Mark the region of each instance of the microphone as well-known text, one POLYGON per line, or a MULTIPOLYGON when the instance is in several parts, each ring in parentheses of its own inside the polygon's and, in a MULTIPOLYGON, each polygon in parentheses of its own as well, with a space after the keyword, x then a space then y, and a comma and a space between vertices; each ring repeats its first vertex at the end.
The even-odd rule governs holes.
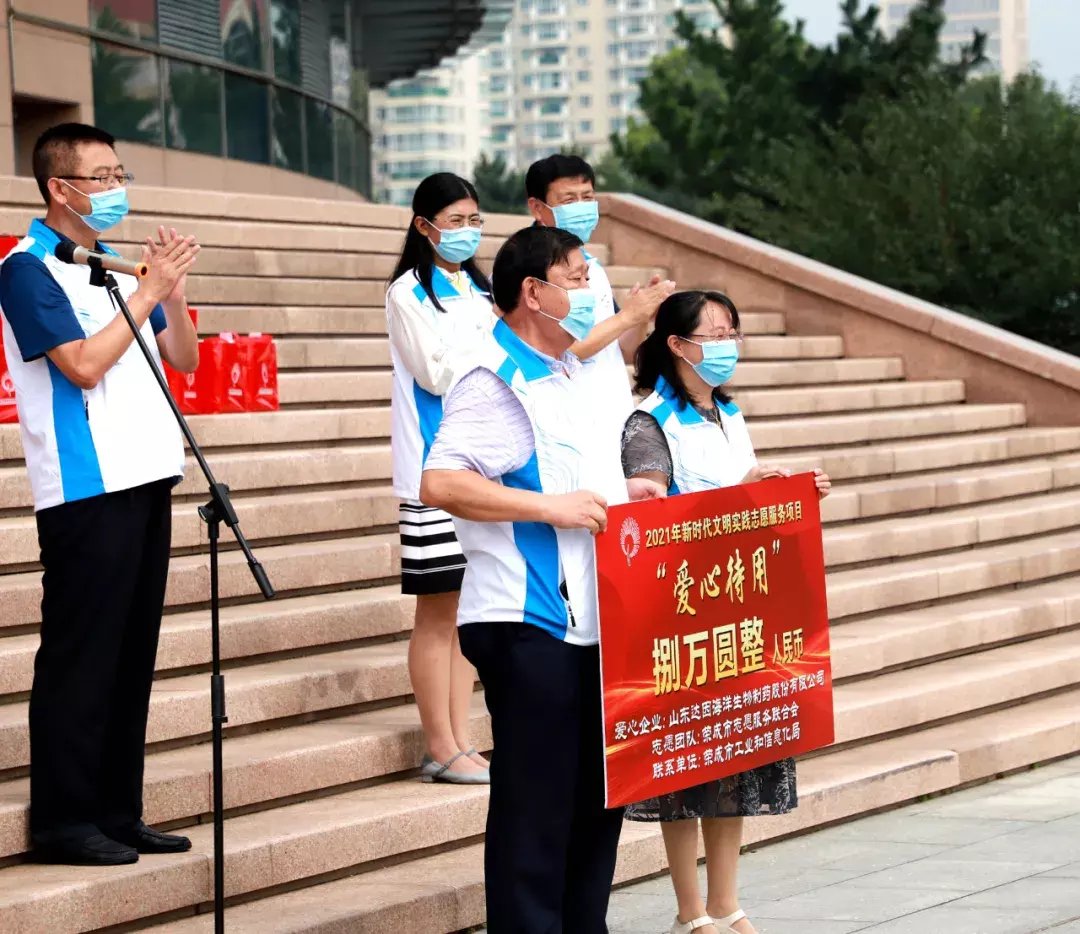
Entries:
POLYGON ((56 245, 54 255, 64 263, 85 265, 94 268, 101 268, 108 271, 130 275, 140 278, 148 274, 148 265, 143 262, 130 261, 119 256, 92 251, 76 244, 71 239, 63 239, 56 245))

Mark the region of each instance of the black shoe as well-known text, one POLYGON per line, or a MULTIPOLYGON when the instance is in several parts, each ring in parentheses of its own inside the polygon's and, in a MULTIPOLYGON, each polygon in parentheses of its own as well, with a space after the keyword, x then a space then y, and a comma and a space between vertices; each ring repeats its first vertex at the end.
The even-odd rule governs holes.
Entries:
POLYGON ((158 832, 141 821, 133 826, 125 828, 111 828, 106 831, 109 837, 128 847, 133 847, 140 854, 180 853, 191 849, 191 841, 187 837, 158 832))
POLYGON ((137 850, 99 833, 83 839, 55 842, 34 849, 33 858, 42 863, 73 865, 121 865, 136 863, 139 857, 137 850))

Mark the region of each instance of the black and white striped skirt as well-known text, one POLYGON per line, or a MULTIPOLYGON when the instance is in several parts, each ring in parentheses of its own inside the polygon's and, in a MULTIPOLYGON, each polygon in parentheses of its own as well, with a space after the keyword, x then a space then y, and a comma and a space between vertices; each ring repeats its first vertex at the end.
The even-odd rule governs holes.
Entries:
POLYGON ((460 591, 462 583, 466 561, 456 537, 451 516, 442 510, 410 501, 403 501, 400 506, 399 519, 401 544, 402 593, 417 595, 439 594, 460 591))

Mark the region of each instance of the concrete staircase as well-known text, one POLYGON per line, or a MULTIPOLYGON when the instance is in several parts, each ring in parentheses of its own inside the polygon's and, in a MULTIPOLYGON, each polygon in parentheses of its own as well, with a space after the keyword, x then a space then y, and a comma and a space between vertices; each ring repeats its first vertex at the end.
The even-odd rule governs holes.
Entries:
MULTIPOLYGON (((486 808, 485 790, 419 784, 413 771, 423 750, 405 664, 412 605, 398 594, 396 504, 389 488, 389 359, 381 301, 407 215, 391 207, 141 189, 117 239, 131 244, 160 221, 197 232, 205 247, 191 290, 203 331, 263 329, 280 340, 281 412, 195 417, 191 421, 219 476, 233 487, 242 523, 281 596, 264 604, 235 550, 223 556, 223 639, 230 717, 225 752, 228 930, 256 932, 454 931, 483 922, 481 842, 486 808)), ((907 379, 899 356, 848 357, 840 336, 788 335, 785 315, 767 310, 746 314, 747 339, 736 392, 762 456, 794 467, 824 465, 838 485, 823 507, 836 678, 837 745, 800 763, 801 808, 786 817, 749 822, 750 841, 765 840, 1080 750, 1080 427, 1028 427, 1024 401, 970 404, 962 379, 907 379)), ((16 426, 0 426, 0 929, 8 934, 158 928, 180 933, 212 930, 208 662, 207 570, 204 531, 194 512, 203 495, 193 469, 175 495, 174 559, 150 717, 146 820, 190 832, 194 851, 106 871, 25 863, 28 749, 26 711, 39 618, 36 536, 16 426)), ((641 877, 664 867, 656 827, 626 825, 618 879, 641 877)), ((0 231, 20 232, 37 211, 35 190, 23 179, 0 179, 0 231)), ((489 221, 482 254, 487 259, 522 219, 502 217, 489 221)), ((599 249, 619 290, 649 274, 599 249)), ((488 744, 487 713, 477 694, 473 735, 488 744)))

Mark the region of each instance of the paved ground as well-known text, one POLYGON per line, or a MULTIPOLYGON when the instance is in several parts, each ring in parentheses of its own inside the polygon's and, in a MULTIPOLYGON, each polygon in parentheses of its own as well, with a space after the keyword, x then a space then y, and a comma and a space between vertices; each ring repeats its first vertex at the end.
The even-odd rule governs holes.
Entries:
MULTIPOLYGON (((743 906, 762 934, 1010 934, 1080 934, 1080 756, 998 781, 766 847, 743 856, 741 867, 743 906)), ((675 910, 669 878, 664 876, 614 892, 609 917, 611 934, 661 934, 669 929, 675 910)))

